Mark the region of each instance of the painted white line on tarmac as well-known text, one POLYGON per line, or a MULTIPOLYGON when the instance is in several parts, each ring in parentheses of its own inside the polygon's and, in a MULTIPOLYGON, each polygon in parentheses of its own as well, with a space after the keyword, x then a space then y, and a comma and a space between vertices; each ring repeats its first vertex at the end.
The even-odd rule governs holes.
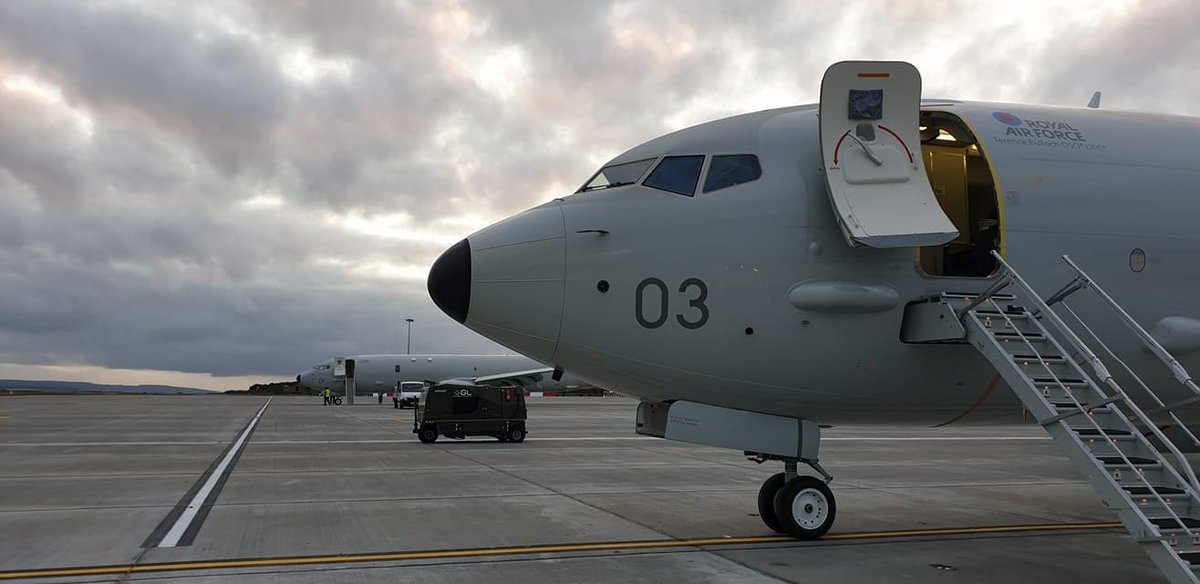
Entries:
POLYGON ((175 523, 163 538, 157 547, 176 547, 212 490, 229 469, 230 463, 240 451, 248 437, 271 402, 270 397, 239 436, 220 463, 210 475, 204 485, 195 495, 175 523))

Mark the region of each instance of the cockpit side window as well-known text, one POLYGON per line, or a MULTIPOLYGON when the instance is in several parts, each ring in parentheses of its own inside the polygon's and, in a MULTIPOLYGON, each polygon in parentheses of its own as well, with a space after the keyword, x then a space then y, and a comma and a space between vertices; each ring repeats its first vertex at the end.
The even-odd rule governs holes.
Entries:
POLYGON ((654 161, 654 158, 631 162, 611 165, 604 167, 593 176, 578 192, 584 192, 628 185, 636 183, 654 161))
POLYGON ((692 155, 690 156, 665 156, 655 169, 643 182, 645 186, 693 197, 704 161, 704 155, 692 155))
POLYGON ((756 180, 761 177, 761 168, 757 156, 741 154, 743 155, 715 155, 710 164, 703 190, 705 193, 756 180))

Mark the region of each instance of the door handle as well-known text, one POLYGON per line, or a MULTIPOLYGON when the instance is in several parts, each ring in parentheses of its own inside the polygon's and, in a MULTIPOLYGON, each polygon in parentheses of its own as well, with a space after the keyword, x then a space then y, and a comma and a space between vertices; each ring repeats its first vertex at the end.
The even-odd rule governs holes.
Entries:
POLYGON ((600 235, 605 235, 609 234, 609 231, 604 229, 582 229, 575 232, 578 234, 594 233, 600 235))

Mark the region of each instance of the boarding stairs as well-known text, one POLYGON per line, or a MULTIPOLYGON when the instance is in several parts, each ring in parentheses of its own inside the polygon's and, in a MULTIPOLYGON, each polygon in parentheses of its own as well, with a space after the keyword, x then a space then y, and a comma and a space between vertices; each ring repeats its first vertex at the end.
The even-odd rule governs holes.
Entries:
POLYGON ((1173 410, 1200 401, 1200 390, 1180 364, 1066 255, 1062 258, 1078 275, 1058 292, 1043 300, 1007 262, 994 253, 1002 268, 999 281, 981 294, 942 294, 913 313, 924 320, 925 342, 968 342, 986 357, 1021 400, 1025 408, 1067 454, 1171 583, 1200 583, 1200 482, 1177 445, 1157 425, 1167 423, 1181 430, 1182 438, 1200 447, 1200 441, 1179 419, 1173 410), (1092 290, 1189 391, 1187 399, 1168 405, 1110 350, 1065 300, 1074 293, 1086 289, 1092 290), (1108 366, 1124 370, 1127 385, 1140 389, 1139 400, 1148 401, 1144 410, 1115 379, 1108 366), (1070 326, 1051 305, 1057 305, 1075 326, 1070 326), (932 334, 930 330, 948 330, 950 334, 932 334), (1087 344, 1100 348, 1103 359, 1087 344), (1089 338, 1086 344, 1076 330, 1089 338))

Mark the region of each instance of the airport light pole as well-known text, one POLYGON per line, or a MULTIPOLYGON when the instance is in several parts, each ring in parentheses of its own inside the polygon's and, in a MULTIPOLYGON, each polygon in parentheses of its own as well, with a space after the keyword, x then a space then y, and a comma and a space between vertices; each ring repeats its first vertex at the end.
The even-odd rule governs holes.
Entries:
POLYGON ((413 318, 406 318, 405 320, 408 324, 407 347, 406 352, 411 355, 411 327, 414 320, 413 318))

